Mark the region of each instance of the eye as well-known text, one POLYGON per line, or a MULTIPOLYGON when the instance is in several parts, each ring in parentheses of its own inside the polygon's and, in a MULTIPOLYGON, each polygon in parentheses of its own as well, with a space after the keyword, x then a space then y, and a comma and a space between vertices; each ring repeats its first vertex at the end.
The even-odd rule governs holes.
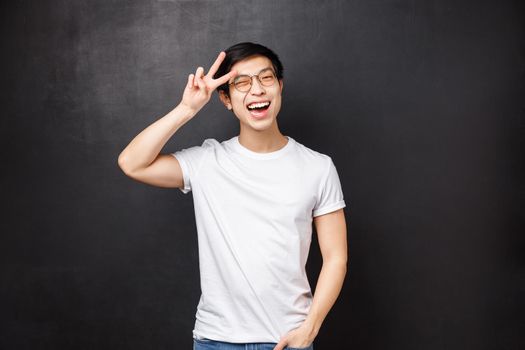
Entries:
POLYGON ((246 86, 250 84, 250 80, 246 79, 240 79, 242 80, 238 80, 235 84, 236 86, 241 87, 246 86))
POLYGON ((246 76, 240 76, 233 82, 237 85, 241 84, 249 84, 251 79, 250 77, 246 76))
POLYGON ((269 73, 270 74, 266 73, 260 78, 264 81, 272 81, 274 77, 273 78, 273 74, 269 73))

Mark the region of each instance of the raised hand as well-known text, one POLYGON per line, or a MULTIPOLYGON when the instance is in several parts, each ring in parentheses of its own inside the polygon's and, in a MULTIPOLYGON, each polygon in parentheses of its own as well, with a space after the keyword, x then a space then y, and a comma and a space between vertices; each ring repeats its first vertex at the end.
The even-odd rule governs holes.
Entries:
POLYGON ((227 54, 222 50, 206 75, 205 76, 203 67, 198 67, 195 73, 188 76, 188 81, 184 91, 181 103, 191 109, 196 113, 210 100, 212 92, 219 86, 227 82, 232 77, 236 76, 237 72, 233 70, 219 78, 213 80, 213 77, 227 54))

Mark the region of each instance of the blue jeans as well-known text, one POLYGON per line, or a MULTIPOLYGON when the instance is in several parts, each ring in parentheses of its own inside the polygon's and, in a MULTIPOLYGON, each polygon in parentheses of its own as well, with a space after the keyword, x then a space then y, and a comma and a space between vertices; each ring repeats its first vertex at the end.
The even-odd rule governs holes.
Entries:
MULTIPOLYGON (((226 342, 207 339, 197 339, 193 338, 193 350, 254 350, 273 350, 277 343, 230 343, 226 342)), ((285 347, 284 350, 314 350, 313 343, 307 347, 301 348, 285 347)))

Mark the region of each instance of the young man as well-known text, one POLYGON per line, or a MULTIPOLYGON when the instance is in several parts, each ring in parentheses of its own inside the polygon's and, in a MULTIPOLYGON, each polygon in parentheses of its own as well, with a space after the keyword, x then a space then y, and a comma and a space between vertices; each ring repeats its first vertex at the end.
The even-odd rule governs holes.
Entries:
POLYGON ((220 343, 220 349, 245 349, 245 344, 252 344, 250 348, 263 350, 310 349, 324 319, 339 295, 347 269, 347 244, 343 194, 336 168, 330 157, 310 149, 280 132, 277 121, 283 86, 282 65, 276 53, 261 45, 247 42, 235 45, 220 54, 205 76, 202 66, 189 76, 180 105, 137 135, 119 156, 119 165, 127 175, 139 181, 160 187, 177 187, 185 194, 192 191, 198 232, 199 260, 202 293, 197 309, 194 332, 194 349, 208 349, 220 343), (165 143, 207 103, 214 89, 218 89, 220 100, 240 120, 240 134, 222 142, 209 137, 201 145, 183 149, 172 154, 158 154, 165 143), (315 225, 323 260, 322 270, 313 297, 305 270, 312 234, 312 220, 315 225))

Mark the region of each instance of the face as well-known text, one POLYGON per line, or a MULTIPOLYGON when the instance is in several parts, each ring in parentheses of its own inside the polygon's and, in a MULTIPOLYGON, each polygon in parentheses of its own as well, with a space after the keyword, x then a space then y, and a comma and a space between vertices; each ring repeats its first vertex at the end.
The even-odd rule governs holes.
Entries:
MULTIPOLYGON (((236 89, 233 84, 229 86, 230 97, 226 96, 221 90, 220 95, 220 99, 228 109, 232 110, 237 117, 244 126, 259 130, 267 129, 276 123, 276 119, 281 107, 281 95, 283 82, 276 79, 272 86, 263 86, 256 77, 253 76, 251 89, 246 92, 241 92, 236 89), (254 107, 254 103, 268 103, 269 102, 268 108, 251 109, 247 106, 254 107)), ((237 77, 240 75, 253 75, 258 74, 266 68, 273 68, 271 60, 263 56, 255 56, 238 62, 231 67, 237 71, 237 77)), ((231 78, 229 83, 233 82, 236 78, 231 78)), ((257 106, 264 106, 263 104, 257 106)))

